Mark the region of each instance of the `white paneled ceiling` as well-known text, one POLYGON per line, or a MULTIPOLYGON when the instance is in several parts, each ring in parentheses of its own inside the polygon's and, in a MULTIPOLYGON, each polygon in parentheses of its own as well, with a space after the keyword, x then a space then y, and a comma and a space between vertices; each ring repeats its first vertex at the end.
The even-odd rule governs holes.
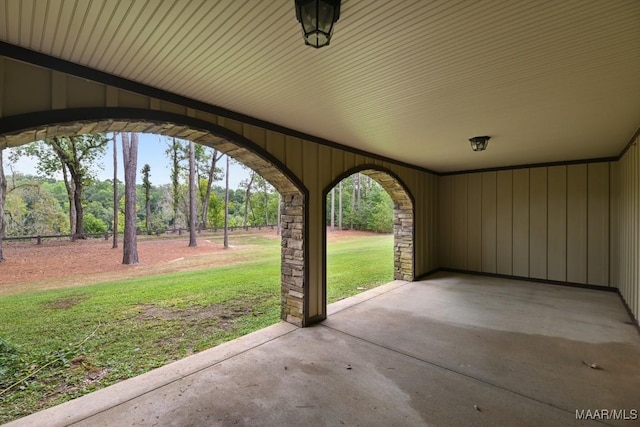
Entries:
POLYGON ((631 138, 640 124, 640 0, 439 0, 344 0, 331 45, 318 50, 304 46, 292 0, 0 0, 0 40, 333 141, 440 172, 616 156, 631 138), (467 138, 485 134, 493 137, 486 152, 472 152, 467 138))

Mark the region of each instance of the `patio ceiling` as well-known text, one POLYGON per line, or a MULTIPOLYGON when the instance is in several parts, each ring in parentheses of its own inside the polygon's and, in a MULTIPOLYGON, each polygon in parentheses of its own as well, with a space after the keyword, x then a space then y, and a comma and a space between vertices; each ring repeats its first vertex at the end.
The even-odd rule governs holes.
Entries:
POLYGON ((343 0, 342 11, 330 46, 317 50, 304 46, 291 0, 184 0, 180 1, 158 0, 0 0, 0 40, 346 145, 440 172, 617 156, 640 125, 640 3, 636 0, 492 0, 427 1, 343 0), (487 152, 472 152, 467 138, 484 134, 492 136, 487 152))

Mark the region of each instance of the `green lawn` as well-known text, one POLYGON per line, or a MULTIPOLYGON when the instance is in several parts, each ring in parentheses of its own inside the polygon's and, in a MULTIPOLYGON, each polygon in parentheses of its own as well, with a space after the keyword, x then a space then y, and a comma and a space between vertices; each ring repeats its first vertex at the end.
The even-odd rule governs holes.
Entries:
MULTIPOLYGON (((164 275, 3 297, 0 303, 0 424, 104 387, 277 322, 280 308, 279 259, 280 240, 276 239, 252 239, 250 245, 259 245, 252 260, 226 267, 164 275)), ((328 246, 328 301, 332 302, 389 281, 392 277, 393 237, 388 234, 345 239, 328 246)))
POLYGON ((372 235, 371 236, 351 238, 329 244, 327 250, 327 302, 331 303, 391 281, 393 277, 393 235, 372 235))

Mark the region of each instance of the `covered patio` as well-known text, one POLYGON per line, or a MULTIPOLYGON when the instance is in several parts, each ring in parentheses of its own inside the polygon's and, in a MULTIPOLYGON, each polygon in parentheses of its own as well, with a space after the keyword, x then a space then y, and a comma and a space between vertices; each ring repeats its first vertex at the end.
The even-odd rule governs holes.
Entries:
POLYGON ((640 345, 637 332, 617 293, 472 275, 439 273, 419 282, 396 281, 328 306, 329 320, 312 327, 301 329, 284 322, 86 396, 8 424, 14 427, 20 426, 231 425, 460 425, 499 426, 635 425, 638 421, 638 404, 640 345), (620 411, 602 417, 602 409, 620 411))
POLYGON ((331 45, 316 50, 304 45, 292 0, 254 1, 134 1, 0 0, 0 151, 56 135, 133 131, 185 138, 221 150, 260 171, 285 195, 281 282, 283 323, 15 422, 11 425, 546 425, 637 424, 640 348, 640 78, 640 2, 634 0, 538 2, 489 0, 478 2, 343 0, 331 45), (396 194, 394 263, 396 282, 327 307, 326 299, 326 195, 338 179, 356 170, 387 181, 386 190, 396 194), (577 415, 594 415, 601 419, 577 421, 577 415), (489 143, 475 152, 477 137, 489 143))

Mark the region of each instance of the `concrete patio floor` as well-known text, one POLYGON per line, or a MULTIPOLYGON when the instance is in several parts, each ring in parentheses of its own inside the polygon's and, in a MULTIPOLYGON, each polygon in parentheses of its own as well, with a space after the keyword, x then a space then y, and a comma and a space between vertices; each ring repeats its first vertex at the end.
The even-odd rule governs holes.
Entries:
POLYGON ((396 281, 329 306, 329 320, 305 330, 281 323, 75 400, 12 422, 9 426, 209 426, 216 425, 303 426, 317 425, 394 426, 495 426, 640 425, 633 411, 640 411, 640 337, 616 293, 460 274, 440 273, 420 282, 396 281), (627 420, 610 420, 599 412, 596 420, 576 420, 576 410, 622 410, 617 415, 627 420), (587 366, 595 362, 601 370, 587 366))

